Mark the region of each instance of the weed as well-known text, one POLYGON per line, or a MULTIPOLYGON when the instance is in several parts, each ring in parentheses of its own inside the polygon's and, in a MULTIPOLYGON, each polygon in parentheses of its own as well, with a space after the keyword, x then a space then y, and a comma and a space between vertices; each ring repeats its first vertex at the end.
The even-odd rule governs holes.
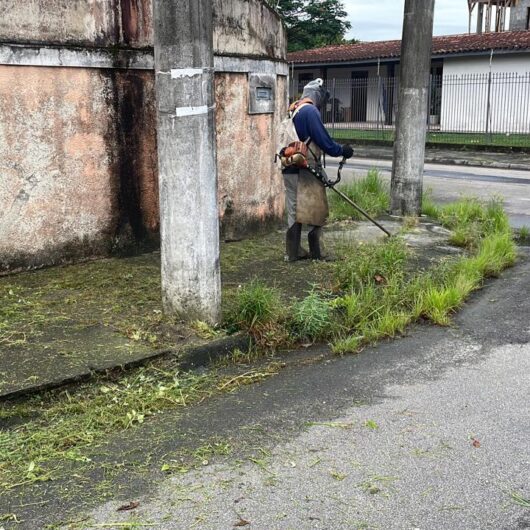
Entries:
MULTIPOLYGON (((346 195, 354 202, 370 214, 374 216, 380 215, 389 209, 389 189, 380 176, 377 170, 373 169, 368 172, 366 177, 351 183, 340 186, 340 191, 346 195)), ((351 219, 349 218, 360 219, 360 214, 339 197, 334 194, 330 196, 330 218, 334 220, 351 219)))
POLYGON ((331 477, 338 481, 342 481, 348 476, 345 474, 334 470, 330 472, 331 477))
POLYGON ((419 218, 414 216, 407 216, 403 218, 402 225, 402 230, 406 232, 418 227, 419 223, 419 218))
POLYGON ((198 336, 204 339, 211 339, 219 336, 219 331, 218 331, 212 327, 207 323, 199 320, 195 320, 191 326, 198 336))
POLYGON ((432 194, 431 190, 427 190, 424 194, 422 200, 422 213, 425 215, 434 219, 438 219, 439 215, 439 208, 432 199, 432 194))
POLYGON ((358 290, 367 285, 385 282, 395 275, 403 273, 403 268, 409 253, 403 240, 396 237, 382 244, 362 245, 345 250, 341 259, 335 263, 334 271, 336 280, 340 289, 347 290, 358 290))
POLYGON ((306 426, 310 427, 315 426, 329 427, 332 428, 349 429, 353 428, 353 424, 351 423, 337 422, 308 422, 307 421, 306 426))
POLYGON ((349 353, 357 353, 361 348, 363 341, 363 337, 353 335, 348 337, 339 339, 335 341, 332 345, 332 351, 333 353, 341 355, 349 353))
POLYGON ((249 330, 271 322, 278 318, 281 305, 280 296, 277 290, 267 286, 262 282, 256 279, 238 289, 235 311, 231 318, 235 322, 242 327, 249 330))
POLYGON ((435 323, 444 326, 450 324, 449 314, 458 308, 462 303, 464 298, 462 293, 455 287, 431 287, 426 291, 423 305, 424 315, 435 323))
POLYGON ((329 302, 315 289, 310 292, 306 298, 296 303, 292 308, 290 321, 294 334, 301 339, 306 340, 314 341, 325 338, 330 333, 331 323, 330 314, 331 312, 329 302))
POLYGON ((518 237, 520 241, 525 241, 530 239, 530 229, 528 226, 524 226, 520 228, 518 232, 518 237))

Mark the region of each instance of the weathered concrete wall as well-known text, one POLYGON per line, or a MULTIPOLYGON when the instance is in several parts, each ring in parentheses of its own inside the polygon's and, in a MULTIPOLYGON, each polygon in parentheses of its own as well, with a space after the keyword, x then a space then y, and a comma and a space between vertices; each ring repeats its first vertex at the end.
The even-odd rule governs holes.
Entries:
POLYGON ((0 0, 0 41, 15 43, 31 43, 96 46, 113 46, 121 44, 137 47, 152 46, 152 9, 151 0, 25 0, 22 4, 21 0, 0 0))
MULTIPOLYGON (((283 183, 279 171, 274 167, 275 141, 275 132, 280 119, 286 112, 284 98, 277 100, 276 114, 248 115, 249 94, 247 74, 217 74, 215 92, 217 104, 216 110, 217 140, 217 154, 219 177, 219 206, 222 225, 222 236, 228 240, 238 239, 246 235, 270 229, 271 225, 276 225, 283 215, 284 205, 283 183)), ((281 94, 286 90, 286 78, 278 77, 276 91, 281 94)))
POLYGON ((89 244, 88 252, 97 252, 103 240, 111 234, 110 227, 113 223, 114 197, 115 184, 112 180, 112 159, 107 148, 107 139, 112 126, 109 116, 108 102, 112 94, 110 82, 98 73, 85 70, 70 70, 4 66, 0 70, 0 202, 2 209, 0 220, 0 257, 3 267, 38 264, 66 251, 69 246, 89 244))
MULTIPOLYGON (((66 44, 93 46, 104 46, 127 45, 137 47, 153 47, 152 0, 25 0, 22 9, 20 0, 0 0, 0 41, 18 43, 66 44)), ((214 51, 219 54, 227 55, 265 57, 279 59, 286 59, 286 35, 275 13, 261 0, 213 0, 214 18, 214 51)))
POLYGON ((121 73, 84 69, 0 66, 0 270, 54 263, 73 257, 80 257, 110 252, 112 246, 125 246, 133 240, 154 238, 158 227, 158 215, 154 110, 152 106, 153 81, 150 73, 121 73))
POLYGON ((214 49, 217 54, 240 56, 257 56, 285 60, 287 43, 285 31, 276 14, 261 0, 213 0, 214 6, 214 49))
MULTIPOLYGON (((153 27, 150 0, 28 0, 22 9, 19 0, 0 0, 0 274, 17 268, 47 265, 95 255, 102 255, 125 248, 142 248, 158 245, 159 213, 155 98, 152 53, 153 27)), ((279 222, 283 213, 282 177, 273 165, 275 128, 284 112, 286 97, 285 32, 278 18, 259 0, 215 0, 216 95, 222 228, 227 238, 236 238, 279 222), (276 75, 276 114, 249 115, 249 72, 276 75), (234 150, 234 137, 238 138, 239 150, 234 150)))

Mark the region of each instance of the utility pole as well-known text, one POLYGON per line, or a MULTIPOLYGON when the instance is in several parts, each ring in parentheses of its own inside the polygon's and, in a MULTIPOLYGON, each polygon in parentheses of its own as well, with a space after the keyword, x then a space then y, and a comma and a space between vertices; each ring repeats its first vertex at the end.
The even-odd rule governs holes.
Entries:
POLYGON ((399 84, 399 96, 391 187, 391 210, 394 215, 411 215, 418 216, 421 212, 422 189, 429 100, 429 78, 431 61, 433 22, 435 0, 405 0, 404 20, 401 53, 401 72, 399 84))
POLYGON ((198 319, 213 323, 219 320, 220 308, 219 220, 217 202, 217 177, 215 141, 212 0, 153 0, 156 85, 158 121, 157 135, 159 171, 162 291, 165 310, 190 319, 198 319))

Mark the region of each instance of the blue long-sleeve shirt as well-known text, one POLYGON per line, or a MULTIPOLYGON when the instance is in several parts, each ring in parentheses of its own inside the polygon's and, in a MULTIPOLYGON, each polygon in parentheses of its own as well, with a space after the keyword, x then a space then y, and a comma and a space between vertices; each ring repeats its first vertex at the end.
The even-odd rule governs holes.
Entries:
POLYGON ((334 142, 323 125, 320 112, 313 104, 303 106, 294 117, 294 123, 299 139, 303 141, 310 137, 313 142, 328 155, 334 157, 338 157, 343 155, 343 149, 341 145, 334 142))

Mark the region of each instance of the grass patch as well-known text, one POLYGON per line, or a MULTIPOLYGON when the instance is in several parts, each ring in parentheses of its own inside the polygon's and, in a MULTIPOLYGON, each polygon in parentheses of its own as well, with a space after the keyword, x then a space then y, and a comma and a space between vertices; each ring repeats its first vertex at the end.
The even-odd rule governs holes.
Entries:
POLYGON ((292 311, 290 320, 293 332, 296 337, 301 340, 307 340, 313 342, 327 338, 331 331, 331 309, 328 301, 315 289, 310 292, 306 298, 294 304, 292 311))
POLYGON ((408 324, 420 318, 424 318, 438 325, 450 325, 452 313, 461 307, 470 293, 480 287, 484 278, 497 276, 506 268, 514 264, 517 254, 508 220, 500 202, 495 199, 485 204, 475 199, 466 199, 444 206, 433 205, 428 196, 424 201, 424 210, 453 231, 452 241, 466 248, 468 254, 452 261, 442 263, 428 271, 421 271, 411 275, 407 271, 408 253, 403 241, 396 238, 381 244, 358 248, 344 254, 341 261, 336 264, 335 276, 339 295, 333 302, 338 322, 336 335, 332 343, 332 348, 335 353, 341 354, 359 351, 363 346, 386 337, 392 337, 403 332, 408 324))
POLYGON ((228 319, 243 329, 252 330, 268 324, 273 321, 279 318, 281 305, 279 292, 276 289, 269 287, 262 282, 256 279, 238 289, 236 297, 235 307, 232 314, 228 319))
MULTIPOLYGON (((383 181, 376 169, 371 169, 365 178, 360 179, 348 184, 341 185, 338 189, 351 199, 354 202, 372 216, 379 216, 390 208, 390 191, 388 185, 383 181)), ((330 215, 330 220, 357 219, 362 219, 361 215, 336 194, 333 193, 329 195, 330 215)))
POLYGON ((255 278, 250 283, 239 288, 235 296, 234 307, 228 317, 227 323, 228 327, 247 331, 262 349, 273 350, 290 342, 289 331, 285 325, 285 308, 278 290, 268 286, 255 278))
POLYGON ((485 203, 468 197, 453 204, 439 206, 426 202, 431 215, 453 231, 453 240, 464 247, 468 253, 462 257, 443 262, 428 271, 411 272, 410 262, 413 257, 402 238, 396 237, 377 244, 351 246, 337 250, 339 259, 332 265, 331 292, 325 296, 316 288, 310 291, 306 298, 290 305, 282 304, 278 295, 252 282, 247 290, 243 289, 245 303, 241 307, 258 307, 267 309, 247 311, 246 328, 257 337, 258 342, 281 348, 303 342, 329 340, 333 351, 338 354, 357 352, 366 345, 402 334, 410 323, 422 318, 439 325, 450 325, 452 314, 462 306, 470 293, 479 288, 485 278, 495 276, 516 261, 516 250, 508 220, 498 199, 485 203), (281 305, 281 310, 271 308, 275 304, 281 305), (263 328, 269 333, 264 341, 263 328))
MULTIPOLYGON (((259 346, 250 353, 234 352, 233 360, 254 361, 260 349, 277 349, 299 343, 327 340, 331 342, 333 351, 340 354, 358 351, 367 344, 403 333, 409 323, 421 318, 445 325, 449 324, 451 315, 487 277, 495 276, 516 261, 516 249, 506 217, 499 200, 484 204, 474 199, 465 199, 456 204, 429 207, 434 217, 453 230, 459 229, 467 236, 461 240, 468 253, 427 271, 410 272, 411 253, 402 239, 395 237, 378 244, 338 249, 338 262, 325 265, 325 284, 310 289, 304 299, 290 301, 277 289, 255 280, 234 290, 228 325, 249 331, 259 346)), ((247 371, 227 378, 214 371, 202 375, 179 372, 175 365, 160 361, 115 377, 99 378, 90 384, 82 385, 73 394, 67 391, 53 392, 16 404, 0 404, 0 417, 6 426, 0 433, 0 484, 5 491, 21 485, 52 479, 59 475, 65 461, 90 466, 90 448, 105 441, 110 434, 136 428, 151 417, 167 409, 179 409, 220 392, 232 392, 241 386, 264 380, 278 370, 274 367, 247 371)), ((48 284, 38 284, 39 296, 29 300, 28 293, 32 285, 14 285, 1 295, 9 301, 1 307, 0 316, 13 319, 34 318, 44 327, 46 320, 45 305, 53 302, 56 291, 52 280, 57 271, 50 271, 48 284), (30 316, 22 317, 27 306, 30 316)), ((193 324, 196 333, 211 338, 218 332, 200 321, 193 324)), ((97 296, 113 288, 110 282, 95 279, 97 296)), ((74 278, 67 274, 60 287, 74 287, 74 278)), ((298 270, 309 275, 316 273, 310 265, 298 270)), ((157 306, 154 298, 145 304, 150 309, 157 306)), ((134 300, 141 300, 145 294, 132 295, 134 300)), ((224 446, 204 450, 222 451, 224 446)), ((23 340, 18 336, 9 335, 11 340, 23 340)), ((56 302, 64 305, 64 298, 56 302)))

